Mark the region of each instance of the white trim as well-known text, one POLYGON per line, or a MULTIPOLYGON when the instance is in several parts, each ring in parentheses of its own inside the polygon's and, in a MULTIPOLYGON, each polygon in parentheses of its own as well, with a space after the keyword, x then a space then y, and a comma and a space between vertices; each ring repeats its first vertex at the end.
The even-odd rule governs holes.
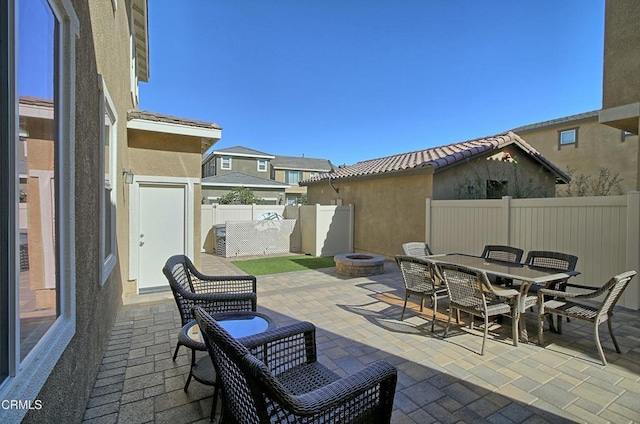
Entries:
POLYGON ((54 116, 53 107, 49 106, 43 106, 23 104, 21 103, 19 106, 19 115, 22 116, 37 118, 49 120, 53 120, 54 116))
POLYGON ((255 184, 221 183, 211 183, 202 181, 201 185, 204 187, 239 187, 258 188, 281 189, 292 188, 288 185, 279 185, 255 184))
POLYGON ((102 94, 100 101, 101 143, 100 144, 100 167, 104 170, 105 156, 105 151, 104 128, 108 114, 111 121, 109 134, 110 138, 109 143, 109 162, 110 166, 109 173, 109 181, 110 187, 107 187, 105 182, 106 176, 102 180, 100 198, 100 221, 101 225, 100 236, 100 253, 99 264, 101 279, 101 284, 105 284, 115 267, 117 260, 116 229, 117 195, 117 182, 118 122, 118 117, 117 110, 113 102, 103 77, 99 73, 98 78, 98 87, 102 94), (110 225, 110 232, 107 234, 106 216, 105 211, 107 202, 111 204, 110 225), (106 247, 106 237, 110 238, 111 251, 107 256, 106 247), (107 188, 111 189, 109 199, 106 198, 105 192, 107 188))
POLYGON ((255 154, 237 153, 231 152, 227 152, 223 150, 224 151, 214 151, 211 155, 226 156, 243 157, 258 158, 271 159, 275 159, 275 156, 267 155, 255 154))
POLYGON ((257 160, 257 172, 264 172, 264 173, 268 172, 268 167, 269 163, 268 163, 267 159, 259 158, 257 160), (260 165, 261 163, 262 161, 264 164, 264 169, 261 169, 260 165))
POLYGON ((332 170, 328 169, 320 169, 308 168, 290 167, 278 166, 272 165, 275 170, 296 170, 304 172, 329 172, 332 170))
POLYGON ((205 138, 211 138, 219 140, 221 137, 221 129, 199 127, 183 124, 163 122, 153 121, 137 118, 127 121, 127 128, 139 130, 189 136, 205 138))
POLYGON ((133 183, 129 187, 129 221, 130 225, 129 238, 129 280, 137 280, 139 276, 139 240, 138 235, 140 231, 140 204, 139 200, 140 196, 140 185, 180 185, 185 187, 186 198, 185 211, 185 255, 193 257, 194 251, 195 207, 194 209, 195 195, 195 186, 201 182, 199 178, 160 176, 134 175, 133 183))
POLYGON ((224 155, 226 156, 220 156, 220 169, 223 170, 232 170, 232 157, 224 155), (225 162, 225 159, 228 159, 228 166, 226 167, 224 166, 225 162))

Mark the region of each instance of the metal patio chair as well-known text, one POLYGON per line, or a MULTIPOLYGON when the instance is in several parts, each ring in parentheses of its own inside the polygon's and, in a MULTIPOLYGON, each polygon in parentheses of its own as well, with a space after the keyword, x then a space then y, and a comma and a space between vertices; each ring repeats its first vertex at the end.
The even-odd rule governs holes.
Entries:
MULTIPOLYGON (((573 255, 559 252, 549 251, 529 251, 525 261, 526 265, 550 269, 554 269, 564 271, 575 271, 578 259, 578 257, 573 255)), ((566 291, 566 286, 568 282, 568 278, 559 280, 548 283, 545 288, 555 290, 566 291)), ((557 320, 557 332, 562 333, 562 320, 559 316, 557 320)), ((533 285, 529 288, 529 292, 537 293, 540 289, 540 286, 533 285)), ((551 331, 554 331, 554 327, 552 315, 548 316, 551 331)), ((566 321, 570 321, 569 316, 566 321)))
POLYGON ((599 338, 599 325, 606 321, 617 353, 622 353, 614 336, 611 320, 612 320, 614 307, 633 277, 638 273, 634 269, 615 276, 600 288, 585 286, 568 283, 564 286, 590 291, 586 293, 577 293, 548 289, 539 289, 538 294, 538 337, 540 346, 544 344, 543 327, 544 314, 553 314, 590 322, 594 324, 594 337, 596 346, 603 365, 607 363, 599 338), (592 299, 605 296, 597 305, 591 305, 573 302, 575 300, 592 299), (545 297, 552 298, 545 301, 545 297))
POLYGON ((234 338, 201 308, 195 308, 194 314, 202 332, 221 385, 222 409, 221 423, 390 423, 397 379, 397 369, 384 361, 378 361, 355 373, 342 377, 317 362, 315 325, 303 322, 238 339, 234 338))
POLYGON ((436 285, 436 278, 434 268, 434 264, 425 259, 416 256, 398 255, 394 258, 401 272, 405 288, 405 293, 404 304, 400 320, 403 320, 408 299, 412 295, 416 296, 420 298, 420 311, 423 312, 424 302, 424 298, 431 299, 433 311, 431 331, 433 333, 436 319, 437 303, 438 298, 442 298, 447 297, 447 288, 443 285, 436 285))
POLYGON ((495 290, 492 286, 484 272, 452 264, 440 263, 435 266, 437 271, 441 276, 446 286, 449 296, 449 317, 443 337, 447 335, 451 320, 453 308, 471 315, 469 327, 473 328, 473 316, 478 316, 484 319, 484 335, 480 354, 484 356, 484 349, 489 327, 489 317, 499 315, 510 315, 512 319, 512 329, 513 345, 518 347, 518 312, 519 292, 512 289, 495 290))
MULTIPOLYGON (((213 276, 205 275, 199 272, 188 257, 184 255, 174 255, 167 260, 162 270, 168 280, 180 314, 183 327, 194 319, 192 309, 196 306, 200 306, 209 313, 257 311, 257 281, 255 276, 246 275, 242 276, 213 276)), ((184 332, 180 331, 173 358, 175 362, 180 346, 185 346, 192 349, 191 369, 183 390, 187 391, 194 371, 196 344, 184 332)), ((210 381, 200 381, 210 385, 210 381)))
MULTIPOLYGON (((504 245, 485 245, 481 257, 492 260, 514 263, 520 263, 524 252, 522 249, 504 245)), ((512 286, 513 282, 512 280, 490 275, 489 278, 492 283, 498 285, 504 285, 508 287, 512 286)))
POLYGON ((423 257, 434 255, 428 244, 424 242, 407 242, 402 245, 403 250, 405 255, 419 257, 423 257))

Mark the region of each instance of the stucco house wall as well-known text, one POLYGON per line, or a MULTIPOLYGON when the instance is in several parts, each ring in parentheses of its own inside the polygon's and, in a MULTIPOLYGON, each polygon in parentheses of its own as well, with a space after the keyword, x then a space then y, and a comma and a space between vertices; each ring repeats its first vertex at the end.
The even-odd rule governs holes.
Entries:
POLYGON ((521 150, 512 145, 502 149, 501 153, 506 153, 512 158, 514 162, 491 159, 495 153, 471 160, 465 163, 460 163, 449 169, 434 174, 433 199, 438 200, 467 199, 486 199, 486 180, 508 181, 507 195, 515 197, 550 197, 554 196, 556 184, 554 176, 537 162, 531 159, 521 150))
MULTIPOLYGON (((624 135, 624 131, 619 129, 600 124, 596 113, 592 118, 584 120, 526 130, 517 132, 546 157, 560 168, 566 172, 568 166, 575 170, 574 176, 585 175, 597 176, 598 168, 605 168, 622 178, 619 191, 612 192, 611 195, 622 194, 637 189, 638 167, 637 163, 638 149, 638 135, 624 135), (559 146, 559 131, 578 128, 578 143, 559 146)), ((558 185, 557 190, 558 195, 563 195, 566 191, 566 186, 558 185)))
POLYGON ((308 204, 336 204, 337 198, 345 205, 354 204, 354 250, 360 252, 368 252, 380 254, 390 257, 402 253, 401 244, 409 241, 424 240, 425 234, 425 199, 432 196, 432 175, 430 170, 421 170, 346 181, 334 182, 334 186, 338 189, 339 193, 335 192, 327 182, 312 184, 307 187, 308 204))
POLYGON ((223 169, 221 165, 223 154, 219 157, 216 157, 216 175, 222 175, 227 173, 236 172, 252 175, 262 178, 268 179, 270 178, 269 165, 269 160, 267 159, 266 171, 262 172, 257 170, 258 162, 257 158, 234 156, 229 156, 231 159, 231 170, 223 169))
POLYGON ((640 3, 636 0, 607 0, 605 8, 604 65, 603 70, 603 108, 610 108, 640 102, 640 49, 640 32, 638 28, 640 20, 640 3))

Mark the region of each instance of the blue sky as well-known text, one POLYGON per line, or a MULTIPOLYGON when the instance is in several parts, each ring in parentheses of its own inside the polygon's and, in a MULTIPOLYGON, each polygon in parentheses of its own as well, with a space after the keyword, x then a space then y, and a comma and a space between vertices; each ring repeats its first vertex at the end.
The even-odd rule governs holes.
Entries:
POLYGON ((213 148, 240 145, 273 154, 326 158, 339 165, 496 134, 515 127, 601 108, 604 23, 604 0, 541 0, 520 2, 508 0, 322 0, 191 0, 179 2, 149 1, 150 81, 140 85, 140 109, 218 123, 223 127, 222 138, 213 148))

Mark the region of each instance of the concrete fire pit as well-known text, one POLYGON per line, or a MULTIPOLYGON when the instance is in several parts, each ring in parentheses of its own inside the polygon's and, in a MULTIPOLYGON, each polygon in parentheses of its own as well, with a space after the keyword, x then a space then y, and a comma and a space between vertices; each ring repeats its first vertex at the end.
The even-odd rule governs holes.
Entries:
POLYGON ((341 275, 352 277, 358 277, 376 275, 384 273, 384 269, 385 257, 380 255, 356 253, 334 255, 334 260, 336 264, 336 272, 341 275))

